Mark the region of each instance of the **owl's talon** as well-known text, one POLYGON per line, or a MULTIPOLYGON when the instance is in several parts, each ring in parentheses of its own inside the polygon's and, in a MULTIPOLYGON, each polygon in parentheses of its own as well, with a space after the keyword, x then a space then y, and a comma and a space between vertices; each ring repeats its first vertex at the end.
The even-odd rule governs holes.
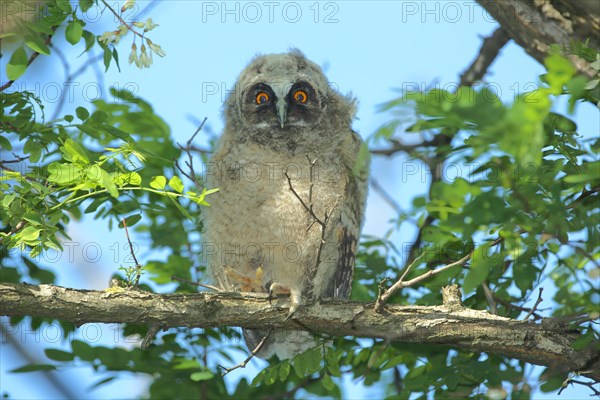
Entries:
POLYGON ((283 321, 286 321, 292 317, 296 312, 299 308, 299 304, 296 303, 292 303, 292 304, 287 315, 284 319, 283 321))
POLYGON ((273 285, 269 285, 268 290, 268 296, 269 304, 272 305, 272 300, 277 297, 274 294, 273 285))

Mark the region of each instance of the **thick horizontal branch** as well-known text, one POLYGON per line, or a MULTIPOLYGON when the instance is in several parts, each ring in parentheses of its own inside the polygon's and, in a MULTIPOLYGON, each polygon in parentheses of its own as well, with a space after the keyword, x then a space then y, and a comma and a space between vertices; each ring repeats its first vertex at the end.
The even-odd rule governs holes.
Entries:
POLYGON ((287 298, 281 298, 270 304, 266 294, 240 293, 155 294, 136 290, 106 291, 75 290, 56 286, 0 283, 0 315, 49 317, 78 324, 91 323, 132 323, 164 327, 194 327, 209 328, 231 326, 256 329, 271 326, 276 328, 305 329, 333 336, 353 336, 416 343, 444 344, 474 351, 494 353, 536 364, 548 366, 567 372, 574 371, 600 381, 600 353, 592 346, 576 353, 571 344, 579 335, 567 332, 558 324, 547 319, 540 324, 515 320, 490 314, 484 311, 466 309, 461 305, 458 292, 444 291, 444 306, 407 306, 387 305, 382 313, 375 312, 373 304, 338 300, 327 300, 303 306, 292 319, 284 321, 289 305, 287 298))

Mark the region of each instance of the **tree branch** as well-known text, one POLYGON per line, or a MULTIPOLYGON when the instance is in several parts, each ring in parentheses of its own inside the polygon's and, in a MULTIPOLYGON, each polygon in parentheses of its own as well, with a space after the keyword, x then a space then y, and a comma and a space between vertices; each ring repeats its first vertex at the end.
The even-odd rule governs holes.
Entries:
MULTIPOLYGON (((592 2, 565 0, 537 1, 525 0, 476 0, 480 5, 499 23, 509 36, 531 56, 541 63, 550 53, 551 45, 557 44, 563 48, 569 49, 573 41, 586 42, 593 50, 600 51, 600 41, 597 33, 600 28, 600 15, 599 8, 592 2)), ((591 78, 595 76, 596 72, 588 62, 577 56, 570 54, 566 54, 576 67, 577 71, 591 78)))
POLYGON ((463 308, 460 302, 460 293, 455 286, 444 292, 444 306, 406 306, 388 305, 384 313, 376 313, 373 304, 330 299, 307 305, 291 320, 284 321, 288 304, 282 304, 282 297, 271 307, 267 293, 229 293, 157 294, 135 290, 112 292, 71 289, 57 286, 0 283, 0 314, 11 316, 34 316, 55 318, 80 325, 84 323, 130 323, 164 327, 192 327, 211 328, 229 326, 257 329, 272 325, 276 328, 298 329, 298 322, 312 331, 334 336, 353 336, 413 343, 425 343, 449 345, 474 351, 494 353, 535 364, 549 366, 565 372, 573 371, 600 381, 600 353, 595 347, 597 343, 577 353, 570 345, 580 336, 572 331, 567 332, 557 324, 537 324, 493 315, 483 311, 463 308))

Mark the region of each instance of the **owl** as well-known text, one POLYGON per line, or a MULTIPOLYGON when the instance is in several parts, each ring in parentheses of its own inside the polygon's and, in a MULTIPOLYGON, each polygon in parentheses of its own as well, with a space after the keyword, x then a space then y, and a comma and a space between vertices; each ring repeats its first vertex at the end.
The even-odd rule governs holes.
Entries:
MULTIPOLYGON (((227 291, 260 292, 276 296, 290 295, 290 318, 302 304, 325 298, 347 299, 350 295, 357 244, 364 212, 367 184, 368 160, 363 154, 361 137, 350 127, 355 113, 355 101, 339 94, 329 82, 320 68, 296 49, 287 53, 257 56, 242 72, 224 104, 225 129, 205 170, 206 186, 220 189, 211 196, 211 206, 203 209, 203 254, 215 285, 227 291)), ((314 335, 305 331, 273 330, 256 356, 267 359, 274 355, 281 359, 289 358, 316 345, 314 335)), ((264 330, 244 330, 244 338, 249 349, 253 350, 265 335, 264 330)))

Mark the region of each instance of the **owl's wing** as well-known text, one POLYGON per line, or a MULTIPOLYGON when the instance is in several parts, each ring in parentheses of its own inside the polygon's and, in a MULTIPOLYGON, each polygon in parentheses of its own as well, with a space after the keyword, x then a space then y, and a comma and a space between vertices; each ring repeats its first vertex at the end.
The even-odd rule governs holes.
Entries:
POLYGON ((368 173, 369 163, 368 150, 358 134, 352 132, 352 141, 354 153, 354 164, 349 172, 349 178, 345 190, 343 202, 337 206, 340 206, 339 220, 331 221, 334 237, 338 244, 338 253, 333 278, 327 288, 326 296, 337 298, 349 298, 352 285, 355 259, 358 247, 359 238, 364 212, 368 183, 368 173))

